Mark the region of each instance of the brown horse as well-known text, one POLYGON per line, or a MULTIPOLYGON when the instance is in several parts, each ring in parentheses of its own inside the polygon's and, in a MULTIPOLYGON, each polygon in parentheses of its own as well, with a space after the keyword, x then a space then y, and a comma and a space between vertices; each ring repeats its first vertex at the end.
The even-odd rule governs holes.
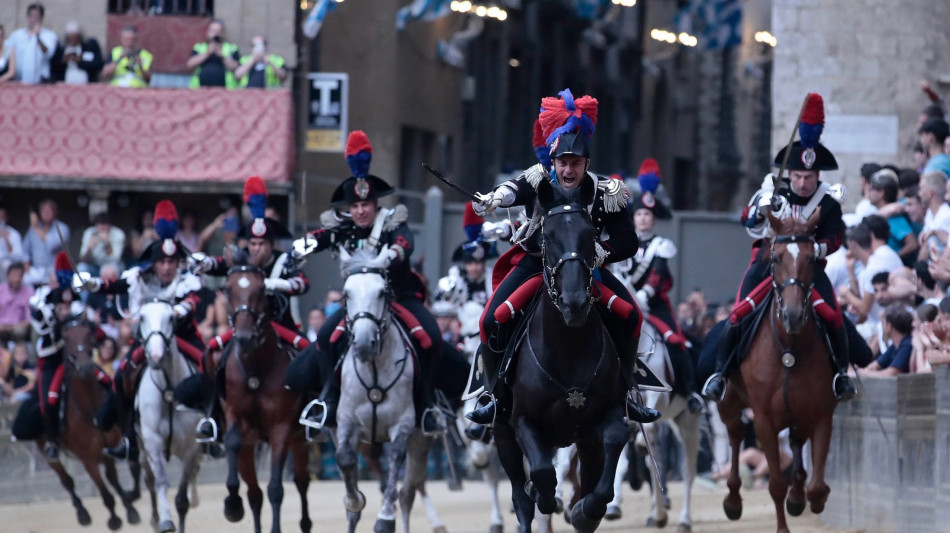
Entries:
POLYGON ((303 427, 297 423, 297 414, 302 408, 301 398, 284 387, 285 371, 291 360, 290 355, 279 346, 277 336, 271 325, 271 318, 262 270, 252 266, 234 266, 229 270, 224 291, 227 297, 230 324, 234 329, 233 339, 222 352, 224 383, 221 399, 227 429, 224 439, 228 459, 227 496, 224 501, 226 518, 232 522, 242 520, 244 512, 243 503, 238 493, 239 485, 238 472, 248 486, 248 499, 253 513, 255 533, 261 532, 260 519, 263 495, 257 480, 255 465, 255 449, 258 442, 268 442, 271 448, 271 475, 268 487, 268 496, 273 512, 272 532, 280 532, 280 507, 283 497, 282 473, 288 452, 293 455, 294 481, 301 498, 302 517, 300 521, 301 530, 306 533, 312 528, 307 506, 308 475, 308 454, 303 427))
MULTIPOLYGON (((60 441, 61 448, 79 460, 98 489, 110 516, 107 525, 112 531, 121 528, 122 520, 115 514, 115 499, 103 480, 99 468, 101 463, 105 468, 106 479, 119 496, 127 514, 129 524, 139 524, 140 517, 133 505, 133 495, 123 490, 119 482, 114 459, 102 453, 103 448, 117 445, 121 437, 119 427, 113 427, 107 432, 99 431, 94 422, 96 413, 105 398, 95 374, 98 368, 92 360, 92 349, 95 345, 92 324, 75 317, 62 325, 65 394, 61 402, 64 413, 64 429, 61 433, 60 441)), ((60 461, 48 463, 57 474, 63 486, 70 495, 79 523, 84 526, 91 524, 91 518, 75 491, 74 481, 60 461)), ((46 441, 41 436, 36 442, 41 451, 46 441)))
POLYGON ((769 464, 769 491, 775 505, 778 533, 788 533, 783 500, 790 515, 797 516, 804 512, 806 498, 815 514, 823 511, 830 490, 823 478, 831 434, 833 414, 837 403, 833 393, 832 381, 834 376, 824 332, 812 307, 812 288, 817 269, 821 268, 814 252, 814 234, 820 215, 819 208, 805 223, 793 218, 782 220, 768 214, 775 236, 770 240, 773 289, 770 305, 755 332, 745 358, 731 376, 720 409, 721 416, 728 429, 732 452, 732 467, 728 482, 729 492, 723 504, 726 515, 733 520, 739 519, 742 511, 738 457, 743 434, 741 412, 746 405, 753 410, 755 432, 769 464), (790 427, 790 440, 793 453, 791 488, 780 466, 778 434, 785 427, 790 427), (802 447, 809 439, 812 444, 813 476, 806 492, 804 485, 807 477, 802 458, 802 447))

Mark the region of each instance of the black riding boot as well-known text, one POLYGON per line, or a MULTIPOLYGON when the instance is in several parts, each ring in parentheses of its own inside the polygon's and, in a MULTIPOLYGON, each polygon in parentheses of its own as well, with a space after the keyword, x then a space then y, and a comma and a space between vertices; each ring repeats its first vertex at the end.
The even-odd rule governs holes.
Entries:
POLYGON ((696 393, 696 379, 694 365, 690 358, 689 352, 678 345, 668 345, 668 351, 676 382, 674 387, 674 391, 682 395, 687 401, 687 407, 691 414, 699 414, 705 411, 705 405, 703 399, 696 393))
POLYGON ((625 404, 628 419, 633 422, 644 423, 650 423, 659 419, 661 415, 657 410, 638 403, 635 398, 636 387, 636 380, 635 376, 637 360, 638 339, 626 337, 617 341, 621 375, 626 387, 625 404))
POLYGON ((833 382, 833 392, 838 401, 847 401, 856 397, 858 392, 852 380, 848 374, 849 358, 849 347, 847 330, 843 324, 837 328, 829 329, 829 336, 832 344, 833 356, 833 360, 837 365, 837 373, 834 377, 833 382))
POLYGON ((426 406, 421 415, 420 426, 424 435, 429 436, 434 436, 442 434, 446 431, 446 426, 445 417, 437 402, 431 378, 424 376, 422 380, 423 395, 426 406))
POLYGON ((47 405, 43 418, 46 443, 44 449, 46 459, 51 462, 59 462, 58 444, 59 424, 59 405, 47 405))
MULTIPOLYGON (((486 389, 489 393, 491 399, 488 403, 466 414, 466 417, 477 425, 489 426, 494 424, 497 416, 506 419, 511 409, 511 392, 508 386, 499 377, 499 368, 504 353, 492 350, 485 342, 478 347, 476 362, 480 359, 484 369, 484 377, 488 385, 486 389)), ((481 428, 474 426, 465 432, 469 434, 476 434, 484 438, 484 433, 481 428)))
POLYGON ((725 376, 728 370, 727 366, 729 361, 729 357, 736 345, 740 340, 741 329, 736 325, 730 324, 727 328, 723 336, 717 353, 716 370, 705 383, 702 393, 703 397, 710 401, 721 402, 724 396, 726 381, 725 376))

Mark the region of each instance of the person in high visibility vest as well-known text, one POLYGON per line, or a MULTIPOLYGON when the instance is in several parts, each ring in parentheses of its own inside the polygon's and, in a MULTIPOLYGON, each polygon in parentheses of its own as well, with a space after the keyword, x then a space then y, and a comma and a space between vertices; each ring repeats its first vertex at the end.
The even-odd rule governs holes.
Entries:
POLYGON ((196 43, 193 47, 191 55, 186 64, 187 69, 194 69, 189 87, 193 88, 204 87, 225 87, 230 89, 238 87, 233 71, 239 66, 240 57, 237 45, 224 40, 224 30, 223 23, 219 20, 214 20, 209 23, 206 41, 196 43))
POLYGON ((102 78, 107 79, 111 78, 110 85, 122 87, 143 88, 149 86, 151 75, 151 67, 153 60, 153 55, 146 50, 139 48, 137 27, 129 25, 123 28, 120 37, 120 45, 113 48, 102 71, 102 78))
POLYGON ((252 54, 240 57, 240 66, 235 70, 234 74, 239 86, 243 88, 279 88, 287 76, 284 59, 279 56, 267 53, 267 42, 264 36, 257 35, 252 38, 252 54))

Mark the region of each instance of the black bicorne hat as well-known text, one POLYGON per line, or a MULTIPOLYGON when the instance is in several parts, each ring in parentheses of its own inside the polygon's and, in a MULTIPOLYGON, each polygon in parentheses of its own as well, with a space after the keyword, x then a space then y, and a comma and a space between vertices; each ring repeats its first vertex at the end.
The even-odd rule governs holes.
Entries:
POLYGON ((494 243, 486 242, 468 242, 459 245, 454 251, 451 260, 454 262, 473 262, 471 261, 481 262, 498 257, 498 254, 494 243))
POLYGON ((381 178, 369 174, 369 168, 372 157, 372 147, 365 133, 358 130, 352 132, 348 138, 345 153, 346 160, 351 171, 352 175, 341 183, 334 192, 331 198, 331 205, 337 207, 351 204, 358 201, 373 200, 394 193, 395 189, 381 178))
POLYGON ((672 219, 672 211, 651 192, 646 191, 639 196, 632 198, 629 206, 631 217, 638 209, 646 209, 651 211, 657 219, 672 219))
POLYGON ((786 170, 812 170, 816 171, 837 170, 838 165, 832 153, 819 142, 824 126, 824 110, 822 97, 817 93, 809 93, 804 107, 802 111, 798 129, 800 141, 795 141, 790 148, 785 146, 775 157, 774 165, 781 168, 786 156, 786 151, 789 151, 787 161, 786 170))
POLYGON ((563 134, 554 141, 551 146, 551 158, 552 160, 565 155, 574 155, 588 158, 591 157, 588 144, 587 135, 577 131, 563 134))

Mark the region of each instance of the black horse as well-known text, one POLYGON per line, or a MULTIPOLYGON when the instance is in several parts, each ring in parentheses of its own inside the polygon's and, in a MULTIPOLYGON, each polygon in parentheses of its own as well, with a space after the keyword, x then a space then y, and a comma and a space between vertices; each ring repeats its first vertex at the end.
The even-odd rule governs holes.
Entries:
POLYGON ((588 179, 580 187, 566 191, 543 180, 539 186, 536 213, 545 214, 540 228, 544 284, 536 312, 528 320, 527 329, 514 357, 518 364, 508 372, 512 385, 512 410, 508 421, 496 423, 494 432, 500 457, 512 484, 513 502, 523 533, 530 533, 536 505, 540 512, 548 514, 556 512, 554 456, 558 448, 576 444, 581 464, 581 499, 571 512, 572 525, 581 532, 596 531, 613 495, 613 482, 619 456, 628 438, 623 409, 625 392, 621 379, 617 353, 599 311, 592 309, 594 290, 595 230, 586 206, 591 205, 596 191, 588 179), (530 480, 526 476, 523 464, 526 457, 530 480))

